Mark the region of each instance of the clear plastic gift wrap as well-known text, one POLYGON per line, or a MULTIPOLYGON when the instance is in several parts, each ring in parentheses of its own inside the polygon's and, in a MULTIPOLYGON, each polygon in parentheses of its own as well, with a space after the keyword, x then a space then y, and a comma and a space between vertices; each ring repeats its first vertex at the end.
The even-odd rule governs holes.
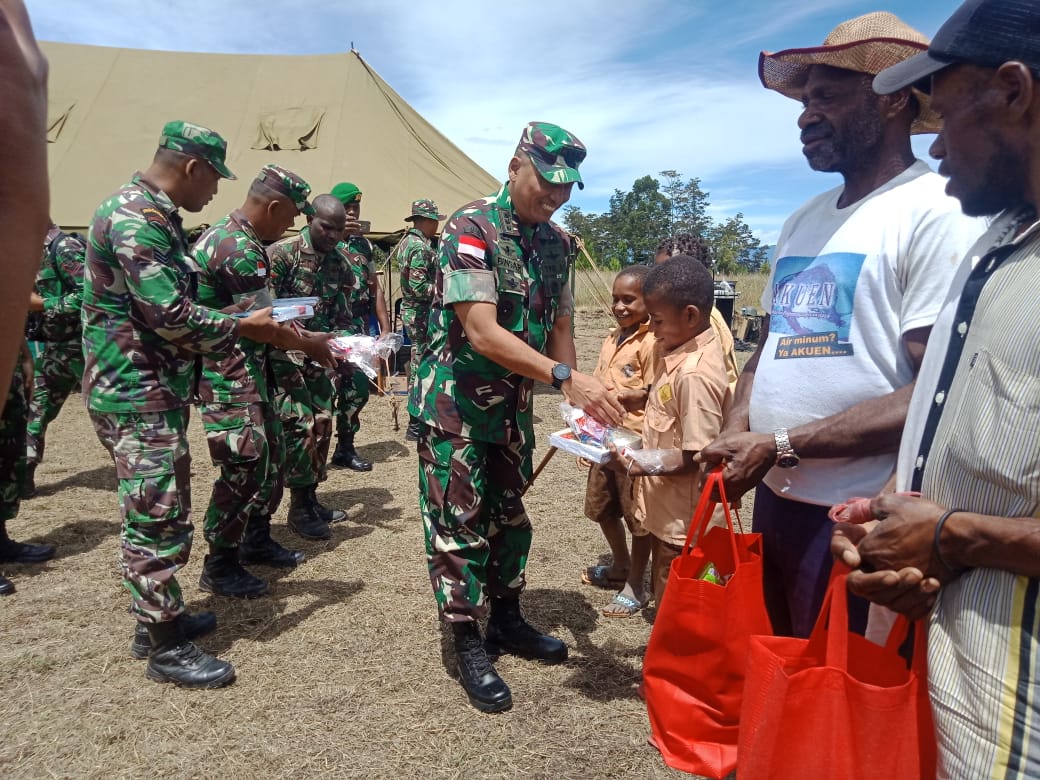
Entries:
POLYGON ((377 379, 379 361, 387 360, 401 348, 403 341, 401 334, 396 332, 384 334, 377 338, 365 335, 340 334, 329 340, 329 346, 334 356, 341 360, 345 360, 358 367, 372 380, 377 379))
MULTIPOLYGON (((314 315, 314 307, 318 302, 318 297, 300 297, 292 298, 273 299, 269 304, 272 308, 271 317, 277 322, 285 322, 298 319, 308 319, 314 315)), ((233 316, 241 318, 248 316, 253 310, 264 308, 263 304, 254 304, 250 311, 238 313, 233 316)))
POLYGON ((610 459, 610 452, 605 444, 611 443, 620 453, 641 448, 641 440, 638 435, 626 429, 604 426, 580 409, 567 402, 561 402, 560 407, 561 415, 569 427, 550 435, 550 445, 579 456, 595 463, 603 463, 610 459))

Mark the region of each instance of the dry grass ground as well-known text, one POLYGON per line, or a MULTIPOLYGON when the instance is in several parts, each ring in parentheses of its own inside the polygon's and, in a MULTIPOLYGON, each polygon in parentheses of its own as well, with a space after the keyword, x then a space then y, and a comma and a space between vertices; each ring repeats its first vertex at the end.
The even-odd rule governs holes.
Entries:
MULTIPOLYGON (((568 456, 556 456, 527 496, 536 531, 524 608, 533 623, 566 641, 572 653, 566 665, 545 667, 505 656, 497 666, 512 688, 516 706, 508 713, 486 716, 471 708, 450 672, 451 645, 440 629, 425 569, 421 528, 416 505, 416 464, 413 449, 392 426, 390 403, 377 398, 365 409, 359 445, 377 465, 369 475, 334 469, 319 492, 326 503, 349 511, 329 542, 306 542, 286 531, 284 506, 275 520, 275 537, 306 552, 308 560, 292 573, 258 569, 272 580, 270 596, 247 603, 203 594, 197 587, 204 544, 199 532, 195 551, 181 578, 190 610, 215 609, 220 627, 200 644, 237 665, 238 680, 224 691, 190 692, 145 680, 144 663, 128 657, 132 623, 117 572, 118 528, 113 467, 94 435, 78 396, 73 396, 50 431, 46 460, 38 472, 39 493, 8 526, 16 539, 56 543, 59 557, 45 565, 5 567, 19 592, 0 601, 0 776, 102 778, 142 777, 587 778, 678 778, 649 744, 645 707, 636 694, 651 615, 615 621, 598 614, 611 594, 582 585, 578 575, 607 549, 597 527, 582 517, 585 475, 568 456)), ((213 475, 198 421, 191 421, 196 519, 204 512, 213 475)), ((589 370, 609 323, 605 316, 585 315, 579 319, 579 362, 589 370)), ((537 395, 539 460, 549 432, 560 427, 556 393, 537 395)))

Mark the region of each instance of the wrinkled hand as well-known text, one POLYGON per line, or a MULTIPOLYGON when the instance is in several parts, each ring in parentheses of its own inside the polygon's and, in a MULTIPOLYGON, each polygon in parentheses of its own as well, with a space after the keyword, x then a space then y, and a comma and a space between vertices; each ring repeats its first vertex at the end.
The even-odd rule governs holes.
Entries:
POLYGON ((624 408, 615 395, 599 380, 589 375, 573 371, 570 378, 564 385, 564 393, 568 401, 573 405, 581 408, 601 424, 615 427, 620 426, 623 420, 624 408))
POLYGON ((944 583, 952 579, 956 574, 943 565, 934 554, 934 536, 935 526, 944 508, 926 499, 889 493, 877 496, 871 502, 871 513, 881 521, 873 529, 858 545, 859 554, 864 564, 876 571, 887 570, 898 571, 907 567, 912 567, 944 583))
POLYGON ((708 465, 709 470, 722 463, 724 467, 722 475, 728 499, 734 501, 756 486, 774 464, 776 459, 776 445, 773 435, 748 432, 724 433, 698 453, 695 459, 708 465))
MULTIPOLYGON (((854 570, 848 576, 848 587, 857 595, 901 613, 913 620, 925 617, 934 605, 938 590, 953 574, 939 564, 943 572, 939 577, 929 575, 933 534, 936 514, 927 526, 927 547, 923 549, 924 540, 920 538, 920 522, 912 529, 885 508, 896 511, 896 502, 923 500, 888 494, 876 498, 872 502, 875 513, 885 515, 884 521, 875 520, 862 524, 836 523, 831 542, 831 554, 854 570), (929 563, 914 565, 927 558, 929 563), (900 550, 900 542, 906 549, 900 550)), ((930 512, 926 507, 915 507, 912 512, 930 512)))
POLYGON ((627 412, 637 412, 645 409, 649 395, 645 388, 639 388, 637 389, 623 389, 617 392, 616 396, 619 402, 627 412))
POLYGON ((333 333, 302 331, 298 333, 301 341, 299 347, 310 359, 327 369, 336 369, 338 361, 329 348, 329 341, 334 337, 333 333))

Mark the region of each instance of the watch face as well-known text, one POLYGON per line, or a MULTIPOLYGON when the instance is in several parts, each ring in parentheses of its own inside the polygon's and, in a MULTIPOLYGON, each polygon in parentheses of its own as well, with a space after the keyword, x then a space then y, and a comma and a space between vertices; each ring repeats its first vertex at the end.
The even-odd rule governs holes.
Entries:
POLYGON ((798 465, 800 460, 798 456, 793 454, 788 455, 783 455, 777 458, 776 465, 782 468, 791 468, 798 465))
POLYGON ((563 381, 570 377, 571 371, 569 366, 561 363, 562 364, 557 364, 553 367, 552 372, 553 377, 559 381, 563 381))

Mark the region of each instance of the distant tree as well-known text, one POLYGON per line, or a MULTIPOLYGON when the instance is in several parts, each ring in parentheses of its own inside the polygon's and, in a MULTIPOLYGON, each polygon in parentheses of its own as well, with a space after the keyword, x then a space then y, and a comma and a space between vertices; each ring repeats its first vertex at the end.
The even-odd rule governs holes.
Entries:
POLYGON ((669 203, 667 197, 661 193, 659 181, 648 175, 636 180, 628 193, 617 189, 610 199, 610 210, 605 216, 614 246, 612 255, 617 257, 623 265, 652 262, 654 250, 662 234, 666 234, 670 223, 669 203))
POLYGON ((743 213, 738 213, 724 222, 715 224, 710 228, 708 236, 713 248, 717 271, 722 274, 729 274, 740 270, 753 272, 758 271, 766 259, 768 250, 753 234, 749 226, 744 222, 743 213))
POLYGON ((710 196, 700 188, 700 178, 693 177, 683 183, 682 174, 673 170, 660 171, 658 175, 664 182, 661 188, 669 202, 670 219, 667 235, 686 233, 699 236, 705 236, 710 228, 711 221, 706 212, 710 196))

